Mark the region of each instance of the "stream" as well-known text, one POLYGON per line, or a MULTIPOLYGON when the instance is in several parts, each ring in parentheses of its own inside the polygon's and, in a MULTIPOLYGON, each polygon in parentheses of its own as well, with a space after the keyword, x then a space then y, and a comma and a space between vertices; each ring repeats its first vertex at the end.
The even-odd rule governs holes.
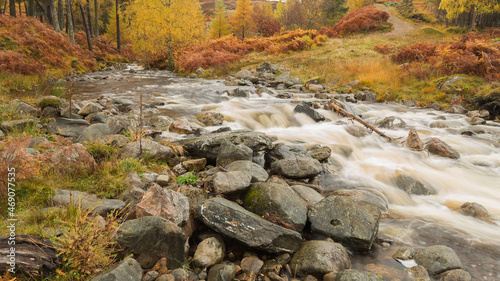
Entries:
MULTIPOLYGON (((228 97, 223 91, 238 88, 224 85, 224 81, 179 77, 167 71, 142 70, 139 66, 129 64, 125 70, 103 71, 79 76, 71 86, 77 93, 73 99, 83 101, 98 98, 127 98, 139 104, 139 94, 143 95, 143 103, 164 102, 163 106, 144 109, 145 116, 164 115, 172 118, 183 117, 193 120, 193 115, 205 111, 216 111, 225 115, 224 127, 259 131, 277 138, 278 142, 308 146, 315 144, 330 146, 332 150, 332 157, 345 167, 338 173, 343 185, 359 188, 374 189, 381 193, 389 203, 389 218, 381 219, 379 239, 391 243, 376 243, 370 253, 353 257, 353 268, 368 270, 382 275, 388 280, 406 280, 403 273, 404 266, 392 258, 391 246, 387 244, 421 247, 433 245, 446 245, 454 249, 460 258, 464 267, 472 276, 473 280, 500 280, 500 123, 488 121, 486 125, 469 126, 466 115, 452 114, 428 109, 412 108, 393 103, 355 103, 351 104, 370 125, 389 116, 398 116, 409 126, 397 129, 382 129, 384 133, 396 139, 393 144, 374 133, 361 138, 349 134, 345 129, 345 124, 360 125, 349 119, 327 110, 317 109, 328 121, 317 123, 304 114, 294 114, 293 108, 302 101, 314 101, 314 95, 309 93, 293 93, 293 99, 281 99, 267 93, 260 95, 254 94, 249 98, 228 97), (432 155, 425 151, 411 151, 401 143, 407 138, 410 127, 416 129, 424 143, 427 138, 436 137, 447 143, 461 154, 457 160, 432 155), (406 174, 435 189, 438 195, 411 196, 395 186, 392 179, 398 174, 406 174), (459 209, 464 202, 476 202, 485 207, 493 219, 491 223, 476 218, 463 215, 459 209), (431 128, 430 124, 438 120, 447 124, 447 128, 431 128), (477 132, 471 136, 461 134, 465 130, 477 132), (342 153, 346 149, 353 153, 342 153)), ((179 139, 187 136, 163 131, 163 136, 179 139)), ((243 89, 256 90, 252 87, 238 87, 243 89)), ((205 128, 211 131, 222 126, 205 128)))

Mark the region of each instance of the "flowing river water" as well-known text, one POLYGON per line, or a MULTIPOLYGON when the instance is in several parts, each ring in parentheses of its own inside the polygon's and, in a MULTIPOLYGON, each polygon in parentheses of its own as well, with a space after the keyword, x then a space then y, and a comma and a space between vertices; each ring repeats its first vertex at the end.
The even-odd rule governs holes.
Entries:
MULTIPOLYGON (((467 116, 417 108, 409 108, 398 104, 384 103, 369 104, 363 103, 351 104, 370 125, 388 116, 401 117, 409 127, 398 129, 383 129, 384 133, 399 140, 392 144, 374 133, 361 138, 353 136, 345 131, 345 123, 354 124, 351 120, 327 110, 317 110, 329 120, 317 123, 304 114, 294 114, 293 109, 298 101, 314 101, 314 95, 307 93, 294 93, 292 99, 280 99, 271 94, 253 95, 248 98, 229 97, 223 91, 236 88, 227 86, 220 80, 205 80, 179 77, 167 71, 155 71, 141 70, 138 66, 130 65, 126 69, 117 71, 103 71, 79 76, 72 86, 77 92, 74 99, 84 101, 102 96, 106 98, 127 98, 139 103, 139 93, 143 93, 143 103, 162 102, 166 104, 155 109, 147 108, 144 114, 191 118, 195 114, 205 111, 221 112, 225 117, 224 125, 236 129, 249 129, 262 132, 278 138, 278 142, 305 145, 319 144, 330 146, 333 151, 333 157, 345 167, 338 174, 345 186, 375 189, 384 195, 389 204, 390 216, 381 221, 379 238, 383 241, 392 241, 396 244, 417 247, 436 245, 447 245, 457 252, 465 268, 475 280, 500 280, 500 124, 490 121, 485 125, 470 126, 466 121, 467 116), (430 137, 436 137, 447 143, 460 153, 461 157, 457 160, 431 155, 424 151, 412 151, 400 143, 407 138, 409 128, 415 128, 423 140, 430 137), (435 189, 438 195, 411 196, 396 187, 392 179, 399 174, 406 174, 435 189), (484 206, 493 218, 493 222, 486 222, 476 218, 463 215, 458 209, 464 202, 476 202, 484 206), (448 128, 431 128, 430 123, 440 119, 447 124, 448 128), (464 130, 473 130, 479 133, 472 136, 460 134, 464 130), (338 153, 347 149, 353 152, 348 156, 338 153)), ((380 244, 375 244, 371 253, 353 257, 353 268, 364 269, 383 275, 388 280, 404 280, 403 266, 391 258, 392 252, 380 244)), ((183 138, 187 136, 165 132, 164 135, 175 138, 183 138)), ((256 90, 251 87, 239 87, 247 89, 256 90)))

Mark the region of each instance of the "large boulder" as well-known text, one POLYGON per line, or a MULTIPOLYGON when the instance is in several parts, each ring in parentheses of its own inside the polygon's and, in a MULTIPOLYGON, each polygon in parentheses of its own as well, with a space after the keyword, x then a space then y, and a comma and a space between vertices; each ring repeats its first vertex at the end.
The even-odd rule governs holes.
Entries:
POLYGON ((324 196, 319 193, 313 189, 309 187, 301 185, 293 185, 291 187, 299 197, 305 201, 308 206, 313 205, 319 202, 324 199, 324 196))
POLYGON ((258 215, 277 219, 282 223, 288 224, 292 228, 300 232, 304 227, 307 220, 307 206, 295 192, 288 185, 269 182, 260 182, 258 183, 254 183, 247 192, 243 201, 243 206, 247 209, 258 215))
POLYGON ((175 143, 182 146, 189 152, 191 156, 195 156, 205 158, 210 162, 214 163, 219 154, 221 145, 225 139, 236 145, 243 144, 251 149, 254 153, 272 148, 272 140, 263 133, 241 130, 240 130, 226 132, 205 134, 203 136, 181 140, 175 143))
POLYGON ((88 102, 84 107, 79 110, 78 115, 84 116, 84 117, 93 113, 95 113, 99 112, 103 110, 103 106, 102 106, 99 104, 91 102, 88 102))
POLYGON ((241 70, 235 74, 235 77, 241 79, 248 79, 254 75, 248 70, 244 69, 241 70))
POLYGON ((243 144, 236 145, 229 141, 225 140, 225 141, 221 143, 219 155, 217 157, 216 161, 216 165, 224 167, 231 163, 238 160, 244 160, 251 161, 253 154, 253 150, 243 144))
POLYGON ((325 274, 333 271, 336 272, 351 268, 351 262, 348 254, 345 248, 340 244, 328 241, 308 241, 303 243, 302 243, 300 248, 294 255, 290 263, 290 266, 298 276, 312 275, 319 277, 323 277, 325 274))
POLYGON ((93 124, 86 128, 85 129, 79 137, 78 136, 77 142, 83 143, 86 142, 95 142, 99 139, 103 138, 103 137, 111 134, 109 127, 105 124, 97 123, 99 124, 93 124))
POLYGON ((18 100, 16 100, 11 103, 10 108, 15 112, 19 114, 28 115, 35 117, 38 117, 39 112, 38 112, 37 108, 25 102, 18 100))
POLYGON ((104 216, 112 212, 118 212, 124 208, 125 204, 123 201, 115 199, 102 199, 93 194, 89 194, 84 192, 68 190, 56 190, 56 195, 52 199, 54 206, 62 206, 66 207, 72 205, 77 206, 83 210, 87 210, 100 215, 104 216))
POLYGON ((313 158, 304 158, 291 158, 279 160, 275 162, 271 165, 271 170, 273 173, 281 175, 288 178, 310 178, 315 176, 321 173, 323 169, 321 163, 317 160, 313 158))
POLYGON ((78 138, 83 132, 86 128, 90 126, 90 124, 88 121, 80 119, 57 118, 55 121, 49 124, 48 129, 49 133, 53 134, 57 134, 66 137, 71 137, 78 138))
POLYGON ((293 145, 277 144, 265 155, 266 161, 270 164, 271 164, 278 160, 292 158, 309 158, 311 157, 303 146, 297 145, 293 145))
POLYGON ((214 175, 212 179, 213 186, 215 192, 222 194, 233 194, 243 192, 247 190, 251 183, 252 176, 249 173, 241 171, 232 171, 228 172, 219 172, 214 175))
POLYGON ((172 122, 169 128, 169 131, 180 134, 191 134, 195 132, 199 127, 197 124, 190 122, 187 120, 183 118, 176 120, 172 122))
POLYGON ((209 237, 198 244, 197 248, 194 254, 193 261, 195 267, 200 268, 207 268, 211 266, 221 262, 224 258, 225 254, 225 245, 222 240, 215 237, 209 237))
POLYGON ((401 174, 395 177, 393 180, 398 188, 404 191, 409 194, 418 195, 434 195, 438 193, 435 189, 424 184, 410 176, 401 174))
POLYGON ((154 182, 145 193, 140 201, 136 206, 136 217, 138 218, 146 216, 157 216, 165 218, 177 225, 183 225, 187 223, 189 219, 189 203, 187 198, 182 194, 169 189, 162 188, 154 182))
POLYGON ((142 140, 142 156, 140 151, 141 145, 139 141, 129 143, 124 146, 119 152, 119 157, 123 159, 128 158, 134 158, 141 159, 144 154, 159 161, 167 161, 174 155, 172 149, 169 147, 162 145, 150 140, 142 140))
POLYGON ((261 72, 268 71, 274 73, 278 73, 279 71, 279 67, 268 62, 265 62, 256 68, 256 71, 261 72))
POLYGON ((317 122, 324 121, 325 119, 325 117, 312 108, 306 104, 303 103, 298 105, 294 108, 294 112, 297 113, 303 113, 310 117, 312 119, 317 122))
POLYGON ((118 264, 112 268, 90 279, 90 281, 142 281, 143 271, 139 263, 135 259, 131 258, 126 258, 118 264))
POLYGON ((231 163, 226 166, 225 165, 226 170, 231 171, 240 171, 249 173, 252 177, 251 182, 266 182, 269 176, 265 169, 261 166, 257 164, 250 161, 240 160, 237 161, 231 162, 231 163))
POLYGON ((309 211, 308 215, 312 231, 330 237, 336 241, 338 241, 344 245, 357 249, 365 250, 370 249, 378 233, 378 229, 381 213, 379 207, 365 202, 355 200, 351 198, 343 196, 329 196, 313 206, 309 211))
POLYGON ((351 281, 355 280, 370 281, 381 281, 385 280, 380 276, 376 274, 371 273, 371 272, 354 269, 346 269, 337 274, 336 281, 351 281))
POLYGON ((142 268, 152 268, 161 258, 167 258, 167 268, 172 269, 180 267, 183 263, 185 259, 185 249, 186 237, 181 228, 164 218, 151 216, 147 216, 141 218, 127 221, 121 225, 117 232, 116 241, 121 248, 120 256, 126 256, 132 253, 142 268))
POLYGON ((453 159, 457 159, 460 158, 460 154, 445 142, 437 138, 431 138, 426 144, 425 148, 432 154, 453 159))
POLYGON ((378 207, 382 213, 387 213, 389 209, 387 201, 380 195, 374 194, 378 192, 374 190, 362 190, 346 189, 341 190, 337 190, 333 191, 332 195, 341 196, 346 196, 355 200, 365 202, 374 205, 378 207))
POLYGON ((429 274, 434 275, 440 274, 446 271, 456 269, 462 269, 462 265, 459 258, 456 254, 454 250, 446 246, 440 245, 431 246, 417 250, 414 256, 416 263, 425 267, 429 273, 429 274))
POLYGON ((218 232, 249 247, 260 249, 271 253, 290 252, 294 252, 298 250, 302 241, 302 237, 298 232, 278 226, 247 210, 235 203, 223 198, 212 198, 197 206, 196 210, 198 217, 204 224, 218 232))
POLYGON ((207 126, 215 126, 220 125, 222 124, 224 120, 224 116, 220 113, 214 112, 205 112, 195 115, 195 116, 200 122, 207 126))

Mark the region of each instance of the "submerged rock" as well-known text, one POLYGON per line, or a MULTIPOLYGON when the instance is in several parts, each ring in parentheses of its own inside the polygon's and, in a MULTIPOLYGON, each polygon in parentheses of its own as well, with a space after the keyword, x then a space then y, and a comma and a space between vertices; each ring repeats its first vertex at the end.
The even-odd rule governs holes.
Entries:
POLYGON ((409 194, 418 195, 434 195, 438 193, 435 189, 424 184, 410 176, 406 175, 398 175, 392 180, 394 180, 397 187, 402 190, 409 194))
POLYGON ((290 263, 290 266, 298 276, 312 275, 321 277, 329 272, 337 272, 351 268, 351 262, 348 254, 345 248, 340 244, 328 241, 308 241, 303 243, 302 243, 300 248, 294 255, 290 263))

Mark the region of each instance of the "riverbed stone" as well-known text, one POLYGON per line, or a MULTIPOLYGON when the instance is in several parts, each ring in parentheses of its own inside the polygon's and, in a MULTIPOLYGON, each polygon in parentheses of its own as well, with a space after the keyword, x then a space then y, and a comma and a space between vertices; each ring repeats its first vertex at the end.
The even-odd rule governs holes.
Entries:
POLYGON ((136 217, 138 218, 146 216, 157 216, 162 217, 180 226, 185 224, 189 219, 189 203, 187 198, 182 194, 169 189, 165 189, 155 183, 152 183, 149 188, 143 196, 140 202, 136 206, 136 217))
POLYGON ((121 210, 125 207, 125 203, 123 201, 115 199, 102 199, 93 194, 89 194, 84 192, 69 190, 56 190, 56 195, 52 199, 54 206, 66 206, 73 205, 78 206, 84 210, 88 210, 94 213, 104 216, 108 214, 113 212, 117 212, 121 210))
POLYGON ((419 265, 417 265, 410 268, 406 269, 406 276, 408 280, 421 281, 431 281, 431 280, 427 271, 424 266, 419 265))
POLYGON ((256 68, 256 71, 261 72, 265 71, 269 71, 273 73, 278 73, 279 71, 279 66, 274 65, 268 62, 264 62, 256 68))
POLYGON ((0 125, 0 128, 4 131, 8 133, 25 130, 26 128, 31 127, 36 127, 38 123, 38 119, 19 119, 21 120, 2 121, 0 125))
POLYGON ((252 272, 256 274, 258 274, 264 264, 264 262, 256 256, 247 256, 242 259, 240 264, 241 268, 243 271, 252 272))
POLYGON ((207 126, 215 126, 220 125, 222 124, 224 120, 224 116, 220 113, 216 112, 205 112, 195 115, 195 116, 200 122, 207 126))
POLYGON ((82 143, 88 142, 92 143, 105 136, 111 134, 111 132, 109 128, 106 124, 98 123, 100 124, 95 124, 91 125, 85 129, 79 137, 78 136, 77 142, 82 143))
POLYGON ((417 264, 424 266, 431 275, 435 275, 440 274, 446 271, 456 269, 462 269, 462 265, 459 259, 454 250, 449 247, 442 245, 434 245, 436 246, 431 246, 417 250, 414 257, 417 264))
POLYGON ((267 163, 271 164, 278 160, 284 159, 301 157, 306 158, 311 158, 304 147, 299 145, 288 145, 279 143, 275 145, 271 150, 266 153, 265 158, 267 163))
POLYGON ((106 126, 107 124, 110 129, 112 134, 118 134, 126 132, 132 132, 136 130, 137 128, 136 124, 133 124, 132 120, 131 120, 116 116, 117 117, 108 117, 106 121, 106 126))
POLYGON ((327 273, 332 271, 336 272, 351 268, 351 262, 348 254, 345 248, 341 244, 330 241, 309 241, 302 243, 299 250, 294 254, 289 266, 291 267, 298 276, 313 275, 320 278, 327 273))
POLYGON ((355 280, 370 281, 381 281, 385 280, 385 279, 378 275, 370 272, 361 270, 353 269, 347 269, 342 271, 337 274, 336 281, 351 281, 355 280))
POLYGON ((90 102, 88 103, 78 111, 78 115, 85 117, 90 114, 102 111, 104 107, 99 104, 92 102, 90 102))
POLYGON ((112 101, 113 104, 126 105, 132 105, 135 103, 129 99, 123 98, 113 98, 112 101))
POLYGON ((282 159, 275 162, 271 164, 271 170, 273 173, 281 175, 285 177, 292 178, 308 178, 313 177, 321 173, 323 169, 321 163, 317 160, 313 158, 294 158, 282 159))
POLYGON ((371 191, 367 190, 343 189, 332 191, 332 195, 341 196, 345 196, 353 199, 359 201, 365 202, 374 205, 378 207, 382 213, 388 213, 389 208, 386 199, 385 201, 381 195, 374 194, 378 191, 373 190, 371 191))
POLYGON ((162 131, 168 131, 173 121, 172 119, 167 116, 163 116, 159 115, 161 116, 154 116, 146 119, 145 121, 145 125, 149 126, 162 131))
POLYGON ((256 248, 270 253, 293 252, 298 250, 302 241, 302 237, 298 232, 278 226, 247 210, 235 203, 223 198, 218 197, 209 199, 197 206, 196 210, 199 218, 204 224, 227 237, 234 239, 247 246, 252 248, 256 248))
POLYGON ((121 148, 123 147, 131 141, 126 137, 127 136, 116 134, 112 134, 114 135, 107 135, 97 139, 97 143, 103 144, 115 147, 121 148))
POLYGON ((206 134, 202 136, 186 139, 175 142, 177 144, 183 146, 185 150, 189 152, 191 156, 195 156, 205 158, 210 162, 215 162, 220 151, 221 145, 226 139, 236 145, 243 144, 253 150, 254 153, 272 148, 272 142, 270 138, 263 133, 244 130, 236 130, 232 131, 206 134))
POLYGON ((243 69, 241 70, 234 75, 236 78, 243 79, 248 79, 252 76, 254 75, 248 70, 244 69, 243 69))
POLYGON ((231 171, 229 172, 219 172, 214 175, 212 179, 213 187, 214 187, 214 191, 220 194, 226 194, 224 195, 231 194, 240 193, 246 191, 250 185, 252 177, 250 173, 242 171, 231 171))
POLYGON ((424 145, 419 136, 417 131, 415 129, 411 129, 405 142, 406 147, 416 150, 420 150, 424 148, 424 145))
POLYGON ((195 132, 199 127, 199 126, 194 123, 190 122, 187 120, 183 118, 176 120, 172 122, 169 128, 169 131, 174 133, 183 134, 190 134, 195 132))
POLYGON ((308 217, 311 224, 312 231, 329 237, 349 247, 364 250, 370 249, 378 233, 378 228, 381 215, 380 209, 375 205, 360 201, 344 196, 329 196, 316 204, 309 210, 308 217))
POLYGON ((284 83, 284 82, 288 81, 292 81, 291 80, 290 72, 283 72, 282 74, 278 75, 275 79, 275 81, 284 83))
POLYGON ((56 108, 48 106, 43 109, 40 118, 43 119, 48 119, 52 118, 55 119, 61 117, 60 114, 60 110, 56 108))
POLYGON ((327 146, 316 145, 314 146, 308 150, 308 154, 313 158, 321 162, 327 160, 331 155, 331 148, 327 146))
POLYGON ((371 134, 371 131, 364 127, 359 126, 355 125, 347 125, 349 126, 344 126, 344 129, 350 134, 356 137, 360 138, 368 135, 371 134))
POLYGON ((247 160, 240 160, 232 162, 225 167, 227 171, 240 171, 249 173, 251 176, 251 182, 265 182, 268 178, 269 176, 265 169, 261 166, 257 164, 247 160))
POLYGON ((25 115, 29 115, 34 117, 38 117, 39 112, 37 108, 25 102, 18 100, 16 100, 11 103, 10 108, 14 110, 16 113, 25 115))
POLYGON ((185 259, 185 247, 186 237, 181 228, 165 218, 152 216, 140 217, 142 218, 127 221, 122 224, 118 230, 115 240, 121 248, 120 256, 126 256, 132 253, 142 268, 151 268, 161 259, 165 257, 167 260, 167 268, 172 269, 180 267, 185 259))
POLYGON ((462 269, 453 269, 455 270, 450 270, 443 273, 437 276, 438 280, 441 281, 471 281, 472 279, 471 275, 466 271, 462 269))
POLYGON ((210 268, 209 273, 208 271, 207 281, 232 281, 236 274, 237 270, 235 264, 234 264, 230 262, 226 262, 218 264, 217 264, 210 268))
POLYGON ((107 116, 104 114, 100 112, 96 112, 98 113, 93 113, 86 116, 85 119, 86 120, 91 124, 104 123, 106 123, 107 119, 107 116))
POLYGON ((301 231, 304 227, 307 220, 307 206, 297 194, 288 185, 268 182, 253 183, 247 192, 243 201, 243 206, 254 213, 261 216, 275 217, 281 222, 289 225, 293 230, 301 231))
POLYGON ((305 201, 308 206, 314 205, 315 204, 324 199, 324 196, 319 193, 313 189, 309 187, 301 185, 293 185, 291 187, 299 197, 305 201))
POLYGON ((194 254, 193 261, 195 267, 200 268, 207 268, 211 266, 221 262, 224 258, 225 254, 225 245, 222 240, 215 237, 212 237, 205 239, 200 243, 199 243, 196 250, 194 254))
POLYGON ((143 271, 139 263, 135 259, 131 258, 126 258, 118 264, 112 268, 90 279, 92 281, 141 281, 143 276, 143 271))
POLYGON ((376 123, 377 126, 381 128, 394 129, 406 127, 406 122, 405 124, 404 120, 399 117, 393 116, 389 116, 380 121, 376 123))
POLYGON ((234 145, 231 141, 226 140, 221 143, 220 147, 220 151, 217 157, 216 161, 216 165, 219 166, 225 167, 229 164, 235 161, 240 160, 244 160, 251 161, 253 154, 253 150, 243 144, 234 145))
POLYGON ((304 103, 297 105, 294 109, 294 113, 303 113, 305 114, 312 119, 317 122, 324 121, 325 119, 326 118, 308 105, 304 103))
POLYGON ((432 187, 426 185, 408 175, 400 174, 402 175, 397 175, 393 180, 398 188, 404 191, 409 194, 418 195, 433 195, 437 194, 437 191, 432 187))
POLYGON ((476 117, 469 117, 471 118, 467 118, 466 121, 471 125, 481 125, 486 124, 486 120, 482 119, 484 118, 476 117))
POLYGON ((166 275, 171 275, 175 278, 174 279, 173 281, 185 281, 189 280, 190 281, 194 281, 198 280, 198 279, 197 275, 193 272, 189 270, 187 270, 183 268, 179 268, 172 270, 166 275))
POLYGON ((426 143, 425 147, 430 153, 436 155, 453 159, 457 159, 460 158, 460 154, 449 145, 443 141, 437 138, 432 138, 426 143))
POLYGON ((141 146, 139 141, 129 143, 124 146, 119 152, 119 156, 121 159, 132 158, 141 159, 142 155, 147 155, 159 161, 166 161, 170 159, 174 155, 172 149, 169 147, 162 145, 150 140, 142 140, 142 148, 143 152, 141 156, 140 150, 140 146, 141 146))
POLYGON ((481 204, 474 202, 466 202, 460 206, 460 209, 463 215, 475 217, 485 221, 491 221, 491 218, 487 210, 481 204))
POLYGON ((69 137, 78 138, 83 132, 86 128, 90 126, 90 124, 88 121, 80 119, 57 118, 55 121, 49 124, 48 129, 49 133, 53 134, 57 134, 65 137, 69 137))

